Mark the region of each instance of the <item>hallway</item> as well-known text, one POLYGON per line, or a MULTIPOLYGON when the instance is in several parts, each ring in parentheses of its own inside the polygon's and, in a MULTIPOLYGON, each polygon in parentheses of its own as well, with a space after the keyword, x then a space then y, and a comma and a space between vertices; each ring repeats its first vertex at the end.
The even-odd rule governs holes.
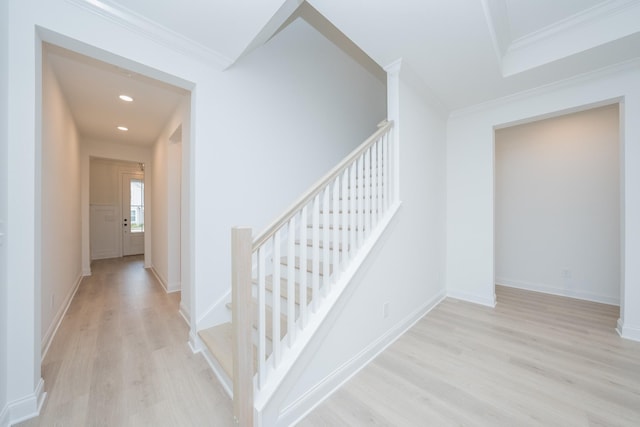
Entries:
POLYGON ((25 426, 232 426, 232 407, 231 402, 200 355, 194 355, 187 344, 188 327, 178 313, 179 293, 166 294, 151 272, 144 269, 142 256, 94 261, 92 265, 92 276, 84 278, 43 362, 42 370, 48 395, 40 416, 18 425, 25 426))

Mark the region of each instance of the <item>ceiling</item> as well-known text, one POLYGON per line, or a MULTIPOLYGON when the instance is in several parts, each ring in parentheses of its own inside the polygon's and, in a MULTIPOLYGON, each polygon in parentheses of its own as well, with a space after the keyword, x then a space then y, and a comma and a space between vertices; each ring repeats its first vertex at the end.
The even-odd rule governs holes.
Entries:
MULTIPOLYGON (((200 59, 224 69, 268 40, 294 15, 301 4, 322 15, 379 65, 385 66, 402 57, 402 69, 415 85, 448 112, 636 59, 640 53, 640 0, 393 0, 233 0, 190 0, 153 2, 146 0, 80 0, 114 18, 140 26, 158 36, 165 44, 174 39, 176 49, 187 50, 200 59)), ((186 92, 158 81, 48 45, 45 53, 55 72, 82 135, 89 138, 149 145, 154 141, 186 92), (121 102, 116 96, 125 91, 136 99, 131 105, 121 102), (126 133, 113 131, 121 123, 130 128, 126 133)))
POLYGON ((116 142, 146 146, 150 146, 155 142, 187 92, 181 89, 151 78, 45 43, 43 51, 44 58, 50 65, 60 86, 75 122, 79 133, 83 138, 105 142, 116 142), (122 93, 133 97, 133 102, 125 102, 118 98, 122 93), (124 126, 129 129, 125 132, 118 130, 117 126, 124 126))

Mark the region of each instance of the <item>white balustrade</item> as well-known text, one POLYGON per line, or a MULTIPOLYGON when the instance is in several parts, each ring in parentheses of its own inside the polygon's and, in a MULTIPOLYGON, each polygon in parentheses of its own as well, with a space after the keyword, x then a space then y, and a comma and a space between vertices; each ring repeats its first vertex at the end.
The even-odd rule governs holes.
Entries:
MULTIPOLYGON (((368 139, 306 193, 284 214, 252 242, 254 266, 244 266, 250 271, 237 276, 245 278, 244 283, 234 283, 234 286, 246 286, 250 290, 233 294, 244 295, 244 301, 233 301, 233 311, 237 310, 240 317, 248 315, 256 322, 240 331, 234 324, 234 335, 248 336, 256 345, 255 396, 269 385, 269 377, 282 368, 281 364, 320 309, 368 237, 385 216, 397 194, 390 192, 398 170, 392 170, 394 164, 391 134, 394 124, 386 122, 368 139), (280 323, 284 315, 287 321, 280 323), (270 311, 272 318, 266 319, 270 311), (253 279, 246 280, 253 273, 253 279)), ((234 366, 240 361, 234 356, 234 366)), ((235 266, 237 254, 233 252, 235 266)))

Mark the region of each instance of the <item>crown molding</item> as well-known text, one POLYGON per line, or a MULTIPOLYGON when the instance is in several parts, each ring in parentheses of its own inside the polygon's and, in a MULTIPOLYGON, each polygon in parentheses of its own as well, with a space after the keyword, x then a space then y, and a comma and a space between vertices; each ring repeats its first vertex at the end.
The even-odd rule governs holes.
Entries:
POLYGON ((555 38, 560 34, 580 27, 587 29, 601 20, 609 18, 619 13, 628 12, 631 8, 640 4, 640 0, 609 0, 579 12, 545 27, 524 36, 511 41, 507 49, 507 54, 511 51, 525 48, 533 44, 546 40, 555 38))
POLYGON ((517 39, 512 39, 508 30, 509 23, 505 8, 504 0, 481 0, 488 29, 500 69, 503 77, 509 77, 532 69, 591 49, 640 32, 640 0, 608 0, 567 17, 517 39))
POLYGON ((537 87, 466 107, 461 108, 450 112, 449 119, 454 119, 504 106, 514 102, 543 95, 557 91, 562 89, 596 80, 613 75, 633 70, 640 70, 640 58, 633 59, 585 73, 537 87))
POLYGON ((104 18, 128 30, 150 39, 159 44, 209 65, 215 65, 224 70, 235 61, 205 46, 135 12, 129 9, 105 0, 66 0, 67 2, 104 18))

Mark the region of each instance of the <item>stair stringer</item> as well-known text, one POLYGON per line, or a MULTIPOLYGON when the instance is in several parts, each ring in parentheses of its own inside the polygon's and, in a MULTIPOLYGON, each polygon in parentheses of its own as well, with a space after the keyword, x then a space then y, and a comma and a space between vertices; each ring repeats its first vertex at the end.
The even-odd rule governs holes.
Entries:
POLYGON ((227 308, 227 304, 231 301, 231 289, 229 289, 210 306, 203 315, 198 318, 196 324, 196 330, 199 331, 224 323, 231 321, 231 316, 227 308))
MULTIPOLYGON (((268 426, 289 425, 317 405, 316 396, 313 392, 299 398, 290 407, 282 408, 287 402, 292 386, 296 384, 297 377, 313 362, 315 350, 320 346, 331 330, 333 325, 344 309, 347 302, 360 283, 372 261, 370 256, 376 253, 393 230, 396 215, 402 203, 398 202, 391 206, 385 216, 371 233, 346 271, 342 273, 340 281, 333 284, 331 292, 324 300, 320 308, 309 320, 309 324, 303 332, 298 331, 297 340, 293 347, 287 349, 278 371, 273 373, 267 385, 255 398, 255 426, 268 426)), ((354 373, 353 369, 340 372, 332 381, 339 385, 354 373)), ((380 343, 391 342, 405 330, 384 337, 380 343)), ((316 388, 320 384, 313 384, 310 389, 316 388)), ((363 362, 368 362, 366 357, 363 362)))

